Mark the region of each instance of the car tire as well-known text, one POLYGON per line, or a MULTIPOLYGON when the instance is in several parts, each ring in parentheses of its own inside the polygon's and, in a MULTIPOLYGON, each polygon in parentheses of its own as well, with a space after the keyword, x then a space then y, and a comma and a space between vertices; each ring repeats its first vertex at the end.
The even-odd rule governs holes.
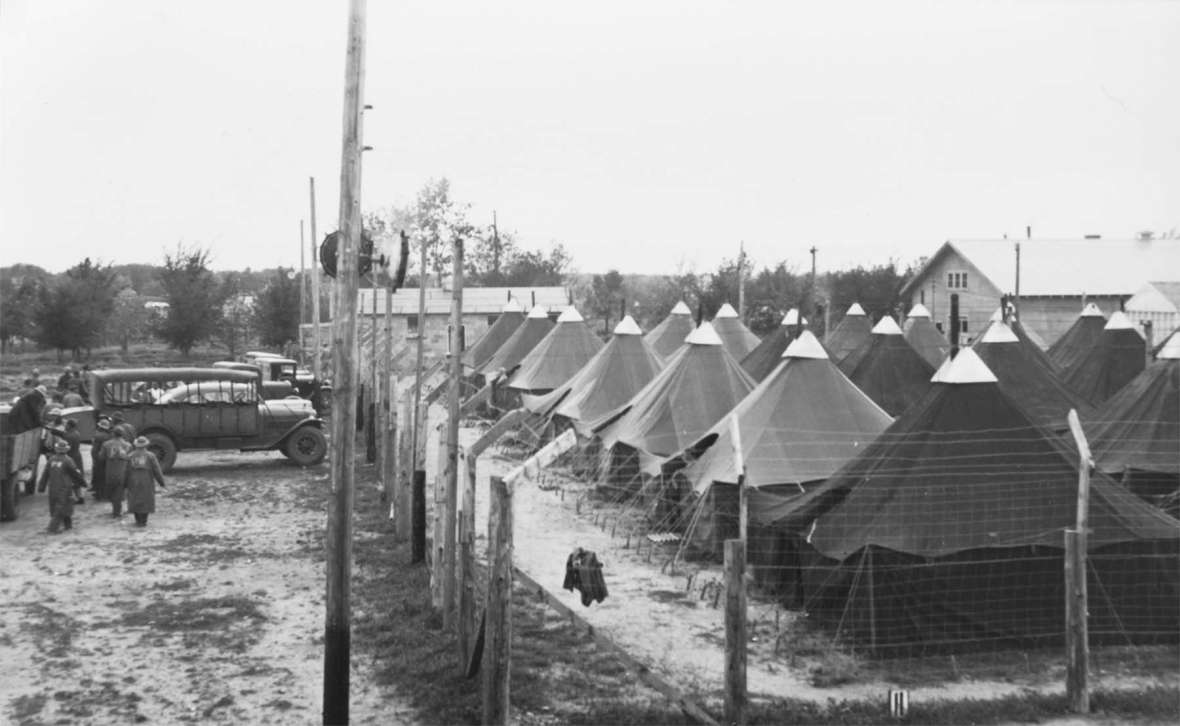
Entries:
POLYGON ((327 455, 327 440, 322 430, 314 426, 302 426, 290 435, 286 440, 283 446, 283 454, 292 461, 301 466, 311 466, 321 463, 327 455))
POLYGON ((155 455, 164 473, 172 472, 177 456, 177 448, 171 437, 161 432, 153 432, 145 435, 149 443, 147 449, 155 455))
POLYGON ((0 481, 0 521, 14 521, 19 517, 20 503, 19 481, 17 476, 13 475, 0 481))

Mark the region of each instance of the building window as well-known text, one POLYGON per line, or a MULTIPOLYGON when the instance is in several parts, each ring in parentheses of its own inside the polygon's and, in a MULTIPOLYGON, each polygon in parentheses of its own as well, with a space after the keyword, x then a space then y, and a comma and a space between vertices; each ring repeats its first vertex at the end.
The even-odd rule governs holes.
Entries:
POLYGON ((417 335, 419 326, 419 319, 417 314, 410 314, 406 316, 407 335, 417 335))
POLYGON ((969 329, 968 324, 968 318, 961 316, 960 319, 960 332, 964 334, 968 333, 969 329))
POLYGON ((498 315, 487 315, 487 323, 489 327, 493 325, 496 321, 498 319, 498 315))
POLYGON ((968 273, 964 272, 947 272, 947 287, 950 289, 966 289, 968 286, 968 273))

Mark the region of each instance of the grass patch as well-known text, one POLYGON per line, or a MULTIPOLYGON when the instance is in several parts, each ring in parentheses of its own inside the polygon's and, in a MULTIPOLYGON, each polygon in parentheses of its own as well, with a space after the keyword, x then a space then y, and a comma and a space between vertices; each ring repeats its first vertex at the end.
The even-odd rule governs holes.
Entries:
POLYGON ((213 648, 229 652, 242 653, 258 642, 262 635, 260 625, 269 620, 255 601, 244 597, 225 596, 214 598, 201 598, 175 601, 157 600, 123 615, 118 622, 121 626, 144 628, 143 639, 151 643, 165 634, 180 635, 186 648, 213 648))
POLYGON ((36 603, 24 606, 26 616, 20 622, 21 630, 30 634, 36 644, 40 654, 49 658, 66 658, 71 655, 71 647, 75 636, 82 626, 80 622, 70 616, 40 604, 36 603))
POLYGON ((12 723, 23 724, 35 722, 35 717, 39 716, 47 703, 49 697, 42 693, 27 695, 22 695, 11 700, 9 706, 9 712, 12 719, 12 723))

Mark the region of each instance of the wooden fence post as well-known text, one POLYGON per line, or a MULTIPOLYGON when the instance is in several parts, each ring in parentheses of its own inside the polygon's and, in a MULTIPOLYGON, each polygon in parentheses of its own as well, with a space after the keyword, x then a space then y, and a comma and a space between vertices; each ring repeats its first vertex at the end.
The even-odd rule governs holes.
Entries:
POLYGON ((456 237, 452 246, 453 264, 448 371, 449 375, 447 406, 448 411, 445 441, 443 476, 444 480, 443 537, 443 627, 449 631, 453 626, 458 609, 457 517, 458 513, 459 422, 461 401, 463 336, 462 314, 464 245, 462 238, 456 237))
POLYGON ((486 618, 485 644, 482 668, 482 723, 486 725, 507 725, 510 721, 510 684, 509 680, 511 660, 513 557, 513 514, 512 491, 502 478, 493 476, 490 485, 489 548, 488 556, 489 572, 486 618))
POLYGON ((460 668, 465 671, 471 652, 472 640, 471 636, 474 626, 475 565, 474 560, 474 545, 475 507, 477 455, 473 449, 467 448, 464 455, 465 469, 459 517, 459 571, 456 575, 459 587, 458 596, 458 639, 460 651, 460 668))
POLYGON ((436 439, 437 453, 436 475, 433 480, 431 555, 431 585, 432 605, 446 618, 445 613, 449 604, 444 601, 444 581, 453 574, 445 568, 445 523, 447 512, 445 474, 446 462, 446 447, 441 424, 438 428, 439 435, 436 439))
POLYGON ((412 459, 412 438, 413 422, 411 416, 412 407, 411 398, 412 388, 407 387, 402 399, 402 410, 400 418, 399 435, 399 447, 397 455, 397 481, 395 497, 395 536, 400 541, 406 541, 410 539, 412 524, 412 494, 414 467, 412 459))
POLYGON ((1065 532, 1066 638, 1067 696, 1075 713, 1090 713, 1088 682, 1088 622, 1087 561, 1090 470, 1093 464, 1090 450, 1075 409, 1068 412, 1067 420, 1079 452, 1076 528, 1065 532))
POLYGON ((726 586, 725 633, 725 722, 742 726, 746 723, 748 702, 747 685, 746 593, 744 576, 746 552, 745 542, 738 538, 725 541, 724 560, 724 574, 726 586))
POLYGON ((425 471, 415 469, 411 486, 411 546, 411 563, 419 563, 425 561, 426 541, 425 482, 425 471))

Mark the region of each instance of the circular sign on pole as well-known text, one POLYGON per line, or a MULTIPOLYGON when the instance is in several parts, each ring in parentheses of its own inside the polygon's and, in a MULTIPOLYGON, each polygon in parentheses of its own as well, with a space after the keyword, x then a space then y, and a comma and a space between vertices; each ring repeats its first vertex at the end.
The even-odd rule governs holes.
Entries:
MULTIPOLYGON (((339 245, 339 231, 334 231, 326 236, 319 249, 320 264, 325 274, 332 278, 336 278, 337 266, 337 249, 339 245)), ((372 270, 374 244, 372 238, 367 231, 363 231, 361 237, 358 272, 363 275, 372 270)))

